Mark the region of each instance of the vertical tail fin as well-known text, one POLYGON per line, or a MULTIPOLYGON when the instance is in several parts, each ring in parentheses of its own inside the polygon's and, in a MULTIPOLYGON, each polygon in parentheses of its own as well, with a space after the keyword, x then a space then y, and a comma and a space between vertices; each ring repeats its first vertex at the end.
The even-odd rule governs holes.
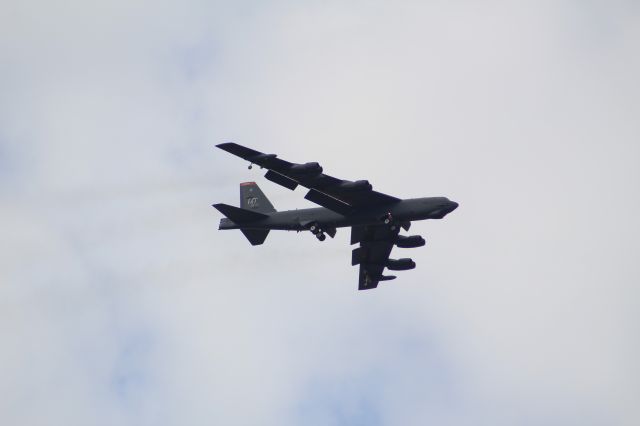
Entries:
POLYGON ((255 182, 246 182, 240 184, 240 208, 260 213, 267 214, 276 212, 276 210, 255 182))

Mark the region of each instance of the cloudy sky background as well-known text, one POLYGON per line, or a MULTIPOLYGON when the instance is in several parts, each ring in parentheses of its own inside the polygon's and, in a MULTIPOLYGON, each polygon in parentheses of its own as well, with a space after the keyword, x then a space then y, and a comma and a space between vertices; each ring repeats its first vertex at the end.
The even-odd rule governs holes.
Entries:
POLYGON ((633 1, 232 2, 188 1, 41 2, 8 0, 0 4, 0 423, 7 425, 636 425, 640 423, 639 254, 640 180, 640 7, 633 1), (447 196, 462 206, 444 220, 415 223, 411 231, 426 236, 428 246, 411 251, 395 248, 396 257, 412 256, 419 266, 371 292, 357 292, 357 272, 350 264, 349 231, 321 244, 307 234, 272 233, 264 246, 251 247, 239 232, 217 232, 219 216, 211 202, 238 203, 238 182, 256 179, 278 209, 309 206, 301 189, 292 193, 263 179, 260 170, 248 171, 244 162, 212 147, 231 140, 296 162, 319 161, 328 173, 345 179, 369 179, 376 189, 402 197, 447 196))

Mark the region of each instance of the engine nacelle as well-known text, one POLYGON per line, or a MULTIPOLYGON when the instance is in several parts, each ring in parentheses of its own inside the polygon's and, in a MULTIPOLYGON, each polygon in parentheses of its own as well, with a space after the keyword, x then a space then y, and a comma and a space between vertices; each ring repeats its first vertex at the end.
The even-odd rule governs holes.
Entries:
POLYGON ((386 276, 382 275, 379 280, 380 281, 390 281, 396 279, 396 276, 386 276))
POLYGON ((372 189, 372 185, 366 180, 359 180, 354 182, 346 181, 339 184, 339 188, 346 191, 354 191, 352 192, 361 191, 369 191, 372 189))
POLYGON ((389 259, 385 265, 389 270, 396 271, 400 271, 414 269, 416 266, 415 262, 409 258, 397 259, 399 260, 389 259))
POLYGON ((316 175, 321 174, 323 170, 319 163, 315 162, 310 162, 303 164, 296 164, 291 167, 291 171, 298 174, 309 175, 316 175))
POLYGON ((396 242, 396 246, 402 248, 414 248, 424 246, 426 243, 425 239, 421 236, 417 235, 411 236, 406 236, 398 235, 396 242))

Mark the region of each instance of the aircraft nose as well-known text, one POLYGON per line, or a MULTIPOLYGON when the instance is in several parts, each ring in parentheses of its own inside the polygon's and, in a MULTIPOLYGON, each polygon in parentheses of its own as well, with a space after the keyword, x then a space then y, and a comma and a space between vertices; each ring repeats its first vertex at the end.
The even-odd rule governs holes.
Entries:
POLYGON ((449 213, 453 211, 458 208, 459 204, 457 202, 451 201, 449 202, 448 211, 449 213))

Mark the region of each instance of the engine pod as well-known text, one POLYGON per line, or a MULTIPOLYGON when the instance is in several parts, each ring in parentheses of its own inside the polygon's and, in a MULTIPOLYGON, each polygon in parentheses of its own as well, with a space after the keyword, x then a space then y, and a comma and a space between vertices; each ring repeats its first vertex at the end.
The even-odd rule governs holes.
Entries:
POLYGON ((409 258, 397 259, 399 260, 389 259, 385 265, 389 270, 396 271, 400 271, 414 269, 416 266, 415 262, 409 258))
POLYGON ((414 248, 424 246, 426 243, 425 239, 421 236, 417 235, 411 236, 404 236, 398 235, 396 242, 396 246, 402 248, 414 248))

